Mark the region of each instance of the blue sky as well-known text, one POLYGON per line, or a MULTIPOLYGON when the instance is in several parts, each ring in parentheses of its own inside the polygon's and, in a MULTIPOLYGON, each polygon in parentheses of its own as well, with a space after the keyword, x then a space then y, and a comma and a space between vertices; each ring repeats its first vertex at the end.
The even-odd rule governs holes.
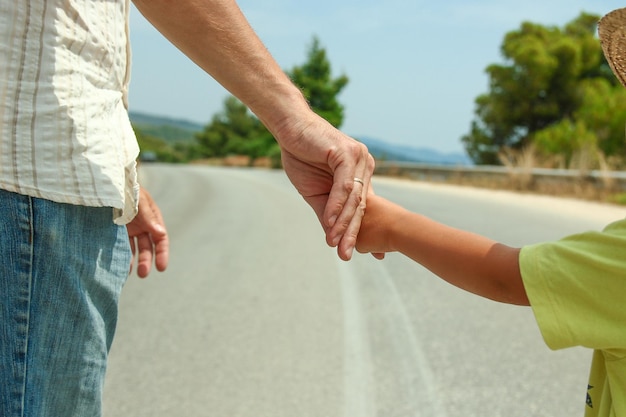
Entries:
MULTIPOLYGON (((581 11, 601 15, 625 5, 614 0, 447 0, 319 0, 312 2, 297 0, 240 0, 239 5, 263 41, 282 68, 289 69, 304 62, 313 36, 317 36, 328 54, 334 75, 346 74, 351 81, 338 98, 347 108, 342 130, 355 137, 370 137, 393 143, 434 149, 444 152, 462 152, 460 137, 468 132, 473 115, 475 97, 487 91, 487 78, 484 71, 489 64, 502 62, 499 49, 505 34, 518 28, 523 21, 560 26, 576 18, 581 11)), ((131 39, 133 47, 133 67, 130 95, 130 110, 206 123, 223 108, 223 102, 228 92, 192 63, 149 25, 134 9, 131 18, 131 39)))

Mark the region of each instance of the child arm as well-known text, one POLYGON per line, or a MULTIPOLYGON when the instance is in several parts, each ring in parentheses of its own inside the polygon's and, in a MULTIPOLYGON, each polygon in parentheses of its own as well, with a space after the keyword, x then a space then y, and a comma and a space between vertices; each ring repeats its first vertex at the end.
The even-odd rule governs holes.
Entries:
POLYGON ((473 293, 496 301, 521 305, 529 305, 519 268, 519 248, 513 248, 476 234, 450 227, 418 214, 414 213, 378 196, 372 195, 368 199, 366 212, 357 241, 357 251, 362 252, 382 253, 397 251, 407 256, 451 284, 473 293))

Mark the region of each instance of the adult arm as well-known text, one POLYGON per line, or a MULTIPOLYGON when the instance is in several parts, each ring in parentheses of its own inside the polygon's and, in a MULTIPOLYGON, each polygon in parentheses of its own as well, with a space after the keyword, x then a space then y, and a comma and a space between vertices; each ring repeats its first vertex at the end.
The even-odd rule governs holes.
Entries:
POLYGON ((157 29, 192 60, 251 109, 277 140, 282 150, 283 165, 288 176, 298 191, 315 211, 326 233, 327 244, 338 247, 338 255, 345 260, 350 259, 365 207, 365 202, 374 163, 365 146, 340 132, 314 113, 299 90, 290 80, 272 57, 255 33, 235 2, 231 0, 134 0, 134 4, 157 29), (354 181, 354 177, 363 179, 363 185, 354 181))
POLYGON ((510 247, 479 235, 447 226, 419 214, 411 212, 393 203, 378 196, 370 195, 366 212, 358 238, 357 251, 362 252, 382 253, 397 251, 419 263, 441 278, 455 286, 486 298, 510 304, 529 305, 521 276, 519 265, 519 248, 510 247))

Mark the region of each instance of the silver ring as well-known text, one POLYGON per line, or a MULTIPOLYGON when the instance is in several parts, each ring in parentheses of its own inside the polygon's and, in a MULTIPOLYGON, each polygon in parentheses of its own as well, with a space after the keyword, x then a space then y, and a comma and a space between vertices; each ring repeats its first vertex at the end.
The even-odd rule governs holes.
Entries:
POLYGON ((364 185, 364 183, 362 179, 355 177, 354 180, 354 182, 357 182, 361 184, 362 185, 364 185))

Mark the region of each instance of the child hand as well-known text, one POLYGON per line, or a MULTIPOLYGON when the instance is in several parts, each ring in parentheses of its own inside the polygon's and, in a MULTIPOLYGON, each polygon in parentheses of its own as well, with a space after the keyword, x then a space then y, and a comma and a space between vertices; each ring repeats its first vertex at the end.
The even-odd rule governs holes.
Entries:
POLYGON ((357 238, 356 248, 359 253, 370 253, 378 259, 384 258, 384 253, 394 251, 391 245, 390 239, 391 233, 391 226, 394 219, 395 205, 389 201, 383 198, 370 193, 368 197, 365 213, 357 238))

